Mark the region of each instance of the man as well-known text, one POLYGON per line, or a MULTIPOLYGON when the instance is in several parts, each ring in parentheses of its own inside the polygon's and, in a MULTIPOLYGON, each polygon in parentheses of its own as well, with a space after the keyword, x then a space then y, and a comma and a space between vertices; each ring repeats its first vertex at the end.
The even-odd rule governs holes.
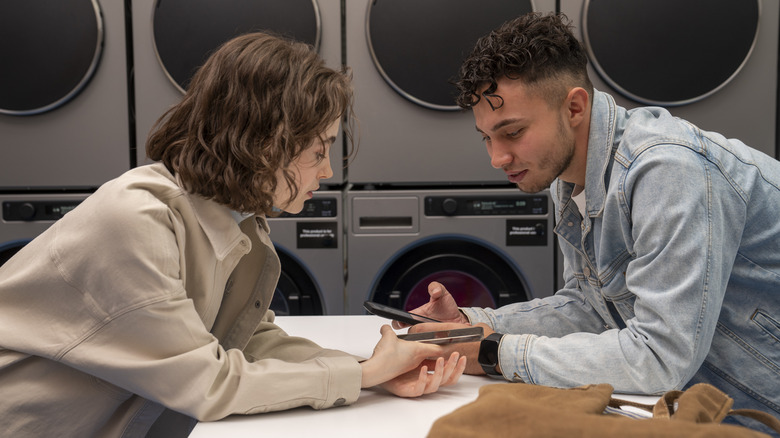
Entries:
MULTIPOLYGON (((704 131, 658 107, 627 110, 617 106, 611 96, 593 89, 587 74, 585 53, 562 16, 530 14, 506 23, 480 40, 460 71, 458 104, 472 110, 494 167, 502 170, 522 191, 536 192, 550 187, 555 205, 555 227, 564 257, 565 286, 553 297, 508 305, 498 309, 458 308, 444 286, 435 282, 429 285, 430 301, 414 312, 450 323, 484 325, 486 340, 460 348, 470 359, 466 371, 548 386, 570 387, 592 383, 610 383, 619 392, 656 394, 702 382, 714 384, 735 399, 735 406, 780 414, 780 226, 780 163, 738 141, 704 131)), ((413 332, 435 328, 427 324, 414 326, 413 332)))

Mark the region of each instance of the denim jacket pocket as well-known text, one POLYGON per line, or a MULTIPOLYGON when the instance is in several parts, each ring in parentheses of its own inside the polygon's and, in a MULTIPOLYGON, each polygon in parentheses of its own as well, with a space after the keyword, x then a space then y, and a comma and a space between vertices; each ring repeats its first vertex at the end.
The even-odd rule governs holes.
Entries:
POLYGON ((773 338, 775 343, 780 343, 780 323, 775 319, 770 316, 762 309, 757 309, 752 316, 751 320, 768 335, 773 338))

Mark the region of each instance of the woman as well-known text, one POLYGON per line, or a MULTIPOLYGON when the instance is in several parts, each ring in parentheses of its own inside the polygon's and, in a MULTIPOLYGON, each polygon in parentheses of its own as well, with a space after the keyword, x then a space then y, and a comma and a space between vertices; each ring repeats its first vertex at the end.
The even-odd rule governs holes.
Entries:
MULTIPOLYGON (((268 309, 280 271, 279 259, 269 238, 266 217, 278 209, 297 214, 322 179, 333 175, 327 154, 339 131, 339 122, 352 104, 348 75, 327 68, 310 47, 257 32, 230 40, 211 56, 194 77, 183 100, 165 114, 146 143, 149 156, 160 163, 136 168, 108 183, 18 253, 0 269, 0 429, 11 436, 144 436, 157 419, 153 431, 170 433, 177 412, 199 420, 216 420, 235 413, 250 414, 308 405, 318 409, 353 403, 363 388, 379 385, 400 396, 417 396, 456 382, 465 367, 465 359, 454 355, 429 363, 426 358, 440 356, 441 347, 398 340, 387 325, 371 358, 362 362, 342 352, 323 349, 308 340, 288 336, 273 323, 274 315, 268 309)), ((187 434, 194 423, 179 427, 187 434)))

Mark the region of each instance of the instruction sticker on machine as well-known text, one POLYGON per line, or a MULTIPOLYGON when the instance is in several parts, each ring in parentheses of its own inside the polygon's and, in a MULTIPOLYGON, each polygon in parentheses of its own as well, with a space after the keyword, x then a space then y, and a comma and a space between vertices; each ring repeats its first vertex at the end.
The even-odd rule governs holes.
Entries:
POLYGON ((338 226, 337 222, 299 222, 297 225, 297 248, 302 249, 329 249, 338 248, 338 226))
POLYGON ((543 246, 547 244, 547 222, 544 220, 506 220, 506 246, 543 246))

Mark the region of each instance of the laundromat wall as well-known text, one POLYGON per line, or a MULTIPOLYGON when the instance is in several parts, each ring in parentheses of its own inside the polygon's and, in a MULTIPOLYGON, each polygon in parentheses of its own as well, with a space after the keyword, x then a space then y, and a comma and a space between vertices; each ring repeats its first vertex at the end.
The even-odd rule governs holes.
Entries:
POLYGON ((425 300, 427 283, 438 279, 451 289, 462 305, 496 306, 547 296, 561 286, 562 261, 555 242, 552 203, 548 193, 524 194, 506 182, 501 171, 493 169, 468 112, 455 106, 452 79, 477 37, 510 18, 530 11, 566 13, 589 54, 591 78, 596 88, 613 94, 621 106, 660 105, 702 127, 739 138, 771 156, 778 157, 778 31, 780 4, 773 0, 597 0, 149 0, 50 0, 0 3, 0 28, 8 38, 0 39, 0 196, 3 214, 0 224, 0 265, 106 181, 135 166, 149 164, 144 152, 145 139, 157 118, 180 99, 194 71, 212 49, 238 33, 267 29, 313 45, 330 67, 349 66, 353 75, 358 151, 346 168, 342 165, 350 149, 343 137, 331 151, 334 174, 299 215, 284 215, 271 221, 272 235, 284 267, 273 308, 280 315, 333 314, 364 314, 363 301, 372 300, 409 310, 425 300))

